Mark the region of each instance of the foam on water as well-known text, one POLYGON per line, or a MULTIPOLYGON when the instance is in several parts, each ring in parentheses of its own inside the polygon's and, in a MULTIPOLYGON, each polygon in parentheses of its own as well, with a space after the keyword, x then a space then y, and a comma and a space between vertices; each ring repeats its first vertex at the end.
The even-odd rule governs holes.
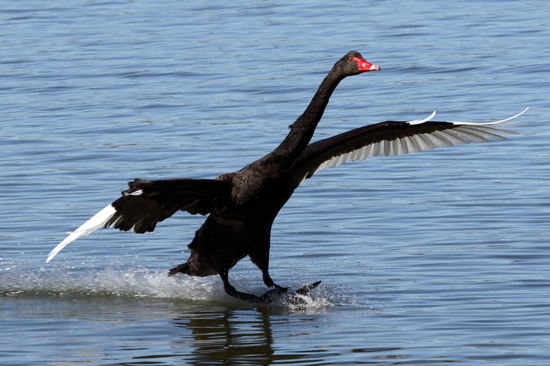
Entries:
MULTIPOLYGON (((63 266, 57 266, 53 268, 43 268, 34 272, 25 271, 15 267, 0 270, 0 295, 9 296, 39 296, 62 297, 66 296, 85 297, 123 297, 163 299, 194 302, 238 304, 243 302, 229 296, 224 292, 221 280, 215 276, 201 278, 201 277, 180 276, 168 277, 165 271, 152 271, 142 267, 122 268, 111 266, 101 269, 92 269, 82 273, 63 266)), ((330 295, 314 289, 314 294, 310 296, 299 296, 299 303, 290 303, 285 300, 276 300, 273 305, 290 307, 299 306, 303 308, 317 308, 331 306, 330 295)), ((233 281, 237 287, 244 291, 254 293, 259 295, 266 291, 264 286, 247 284, 246 279, 237 277, 233 281)))
POLYGON ((170 278, 163 272, 153 272, 140 268, 128 271, 110 267, 103 269, 92 269, 83 274, 76 274, 72 269, 60 267, 50 269, 42 269, 37 272, 24 272, 15 268, 4 272, 0 281, 0 291, 5 294, 16 294, 20 293, 62 295, 66 294, 81 295, 103 295, 168 298, 206 299, 214 297, 216 292, 213 281, 208 279, 192 278, 170 278))

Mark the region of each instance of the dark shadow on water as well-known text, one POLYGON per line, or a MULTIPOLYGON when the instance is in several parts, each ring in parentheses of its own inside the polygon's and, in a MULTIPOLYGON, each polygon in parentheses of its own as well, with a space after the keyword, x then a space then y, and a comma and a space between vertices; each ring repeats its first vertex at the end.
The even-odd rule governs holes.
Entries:
POLYGON ((227 309, 223 310, 198 312, 174 319, 174 327, 188 329, 192 336, 192 340, 186 335, 180 339, 173 341, 174 348, 188 348, 192 343, 191 352, 184 357, 186 362, 193 365, 210 365, 219 364, 224 365, 241 364, 268 365, 280 363, 300 363, 306 359, 310 362, 321 362, 324 356, 305 352, 288 352, 277 348, 277 336, 285 337, 292 336, 292 334, 278 334, 274 330, 274 323, 284 322, 288 316, 293 316, 292 322, 315 322, 321 320, 316 316, 307 316, 298 320, 299 315, 291 314, 287 310, 280 308, 263 307, 254 309, 227 309))

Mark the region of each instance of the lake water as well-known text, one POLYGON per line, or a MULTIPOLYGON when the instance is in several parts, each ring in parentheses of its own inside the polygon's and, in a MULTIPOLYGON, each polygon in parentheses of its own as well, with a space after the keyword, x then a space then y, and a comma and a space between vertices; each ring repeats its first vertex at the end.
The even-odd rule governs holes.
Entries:
MULTIPOLYGON (((287 3, 262 1, 27 1, 0 3, 0 315, 0 358, 2 365, 179 365, 288 364, 311 365, 393 364, 544 365, 550 364, 550 144, 550 3, 542 1, 295 1, 287 3), (317 280, 323 281, 303 305, 252 306, 225 295, 219 278, 166 277, 166 270, 188 258, 187 246, 203 218, 180 213, 159 225, 155 233, 144 235, 104 229, 73 243, 46 265, 46 254, 69 232, 115 199, 133 178, 159 179, 177 177, 208 178, 238 169, 274 148, 306 105, 333 62, 354 48, 383 70, 346 79, 335 92, 314 140, 378 121, 419 119, 438 109, 438 120, 486 121, 508 117, 529 106, 531 110, 505 127, 518 133, 505 142, 463 145, 399 157, 375 158, 322 171, 301 186, 276 220, 272 235, 271 274, 277 283, 295 288, 317 280)), ((241 290, 259 294, 265 291, 259 271, 245 258, 231 273, 232 282, 241 290)))

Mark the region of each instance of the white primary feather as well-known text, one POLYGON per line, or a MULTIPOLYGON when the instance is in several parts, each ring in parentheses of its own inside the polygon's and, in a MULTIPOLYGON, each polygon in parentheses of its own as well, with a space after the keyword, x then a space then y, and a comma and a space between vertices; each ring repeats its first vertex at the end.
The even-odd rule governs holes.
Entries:
POLYGON ((436 115, 436 111, 433 111, 432 114, 427 117, 423 119, 417 120, 408 121, 407 123, 411 124, 412 125, 421 124, 430 121, 436 115))
POLYGON ((49 254, 46 262, 48 262, 56 256, 62 249, 75 240, 83 236, 88 235, 97 230, 105 226, 109 219, 111 219, 116 212, 116 209, 110 204, 103 209, 79 227, 79 228, 72 232, 68 232, 71 234, 57 245, 49 254))
POLYGON ((517 114, 507 118, 491 122, 478 123, 472 122, 466 122, 448 121, 451 123, 462 125, 489 125, 498 124, 514 119, 523 114, 529 110, 529 107, 526 107, 524 110, 518 113, 517 114))

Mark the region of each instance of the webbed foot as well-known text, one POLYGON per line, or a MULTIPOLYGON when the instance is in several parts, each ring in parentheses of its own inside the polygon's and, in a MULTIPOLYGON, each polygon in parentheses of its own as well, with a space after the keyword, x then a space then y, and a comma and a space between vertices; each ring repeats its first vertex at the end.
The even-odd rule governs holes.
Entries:
POLYGON ((316 288, 322 281, 318 281, 311 284, 305 285, 303 286, 299 289, 294 292, 296 294, 302 295, 306 295, 312 290, 316 288))
POLYGON ((271 303, 282 296, 286 294, 289 288, 287 287, 285 288, 275 284, 275 288, 268 291, 263 295, 258 298, 257 302, 261 304, 266 304, 271 303))
POLYGON ((274 289, 268 291, 263 295, 258 298, 257 303, 263 304, 267 304, 272 303, 276 300, 281 298, 290 303, 297 304, 301 304, 305 303, 304 298, 299 296, 303 296, 307 295, 321 283, 321 280, 310 284, 305 285, 295 291, 287 291, 290 289, 288 287, 284 288, 280 286, 276 285, 274 289))

